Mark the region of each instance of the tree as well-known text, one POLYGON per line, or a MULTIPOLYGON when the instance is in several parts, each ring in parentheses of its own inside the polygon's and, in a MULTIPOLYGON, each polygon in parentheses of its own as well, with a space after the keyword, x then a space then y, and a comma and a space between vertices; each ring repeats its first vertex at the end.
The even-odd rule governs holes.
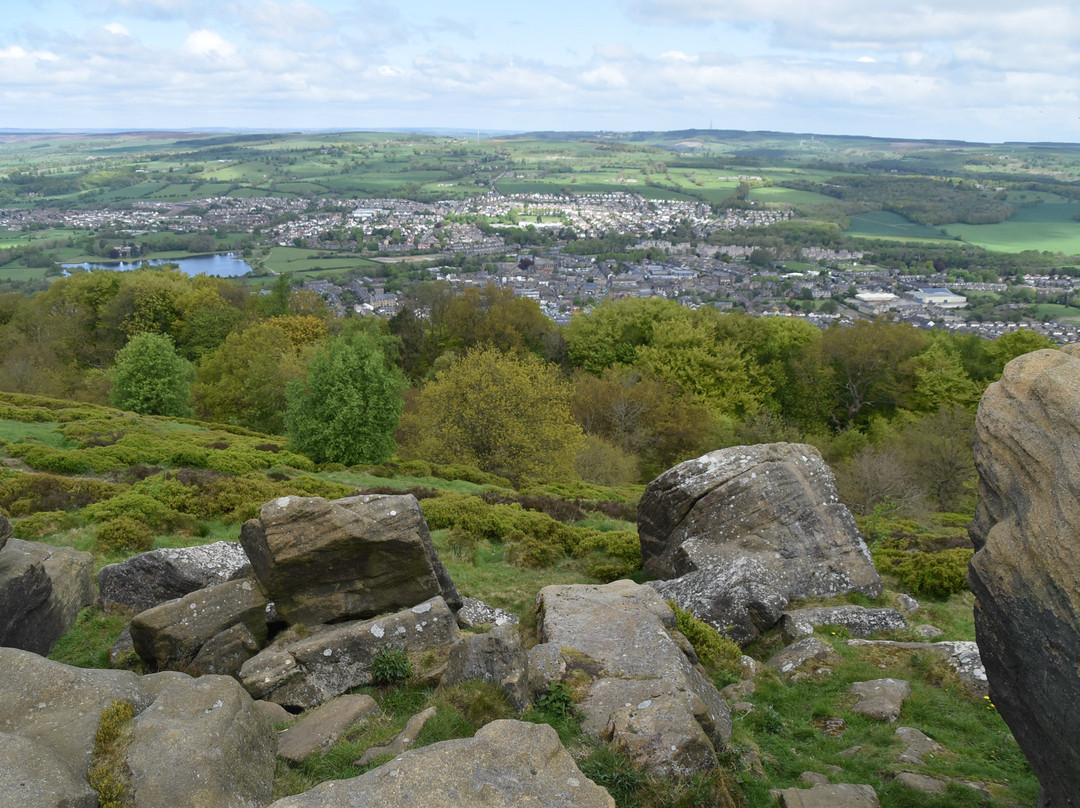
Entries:
POLYGON ((349 465, 361 463, 379 463, 389 458, 396 449, 394 435, 403 407, 404 378, 399 368, 389 362, 373 337, 361 333, 332 340, 315 354, 308 365, 308 379, 290 383, 286 393, 285 427, 291 446, 320 463, 337 462, 349 465))
POLYGON ((419 396, 413 453, 435 462, 467 464, 508 478, 516 484, 572 479, 574 459, 583 436, 570 411, 571 388, 554 367, 532 355, 512 356, 490 348, 471 350, 424 387, 419 396))
POLYGON ((304 368, 288 335, 276 322, 264 322, 249 327, 242 332, 229 334, 222 345, 204 358, 197 371, 197 380, 191 393, 199 416, 205 419, 275 434, 283 433, 287 383, 302 377, 304 368))
POLYGON ((116 407, 144 414, 175 416, 191 415, 190 384, 193 366, 177 354, 172 339, 165 334, 141 333, 132 337, 126 346, 117 353, 110 401, 116 407))

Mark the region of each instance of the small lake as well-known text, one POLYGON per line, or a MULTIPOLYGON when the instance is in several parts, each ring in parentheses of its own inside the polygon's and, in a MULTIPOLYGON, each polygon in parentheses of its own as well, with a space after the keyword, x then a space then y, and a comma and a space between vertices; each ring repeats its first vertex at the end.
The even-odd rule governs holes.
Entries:
POLYGON ((201 274, 220 277, 235 277, 242 276, 251 271, 250 265, 236 254, 228 253, 173 259, 153 259, 128 262, 87 262, 75 264, 61 264, 65 270, 80 269, 102 269, 122 271, 137 269, 145 263, 155 267, 164 264, 176 264, 184 272, 190 276, 201 274))

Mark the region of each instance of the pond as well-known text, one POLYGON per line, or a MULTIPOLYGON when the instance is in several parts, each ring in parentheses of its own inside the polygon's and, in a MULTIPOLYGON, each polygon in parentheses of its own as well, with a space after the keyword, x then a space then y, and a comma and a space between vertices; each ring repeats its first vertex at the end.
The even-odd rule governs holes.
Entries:
POLYGON ((220 277, 236 277, 246 275, 251 269, 250 265, 236 254, 227 253, 174 259, 155 259, 127 262, 89 262, 62 265, 65 270, 80 269, 105 269, 123 271, 136 269, 145 264, 156 266, 164 264, 176 264, 184 272, 190 276, 201 274, 220 277))

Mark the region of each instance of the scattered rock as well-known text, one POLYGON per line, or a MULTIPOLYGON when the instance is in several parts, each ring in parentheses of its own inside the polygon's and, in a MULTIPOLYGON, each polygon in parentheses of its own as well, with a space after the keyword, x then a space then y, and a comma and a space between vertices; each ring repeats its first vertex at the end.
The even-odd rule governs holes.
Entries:
POLYGON ((870 609, 858 606, 821 607, 802 609, 785 612, 780 620, 780 631, 784 642, 790 644, 802 637, 812 634, 817 626, 836 625, 845 627, 853 636, 865 638, 888 631, 907 628, 908 622, 901 613, 892 609, 870 609))
POLYGON ((779 791, 782 807, 787 808, 878 808, 879 802, 875 791, 871 786, 858 784, 815 784, 811 789, 790 788, 779 791))
POLYGON ((816 772, 808 771, 801 773, 797 780, 797 782, 805 784, 827 784, 830 782, 828 776, 824 774, 816 772))
POLYGON ((13 527, 8 519, 2 514, 0 514, 0 550, 2 550, 13 532, 13 527))
POLYGON ((890 678, 853 683, 847 692, 857 697, 857 702, 851 707, 851 711, 880 721, 895 722, 898 718, 904 702, 911 696, 911 689, 908 682, 890 678))
POLYGON ((809 662, 814 660, 823 661, 839 660, 838 656, 831 646, 819 638, 811 636, 798 641, 786 647, 772 656, 765 665, 785 678, 789 678, 809 662))
POLYGON ((738 665, 741 676, 745 679, 753 679, 765 670, 764 666, 756 660, 749 656, 743 654, 738 661, 738 665))
POLYGON ((403 729, 389 745, 368 748, 360 758, 352 764, 358 767, 363 767, 368 765, 379 756, 388 754, 396 757, 412 747, 427 721, 437 713, 437 707, 429 707, 410 718, 403 729))
POLYGON ((268 634, 265 619, 266 599, 253 579, 244 579, 216 585, 190 593, 182 598, 164 603, 136 615, 131 621, 130 630, 135 650, 146 663, 159 669, 168 669, 182 666, 198 673, 216 673, 235 674, 247 659, 255 655, 268 634))
POLYGON ((946 749, 917 729, 909 727, 899 727, 894 734, 905 744, 905 748, 898 758, 898 762, 905 765, 914 765, 921 766, 926 764, 926 757, 935 757, 946 753, 946 749))
POLYGON ((960 682, 973 694, 980 697, 988 694, 986 673, 983 667, 977 643, 967 641, 945 641, 934 643, 900 642, 881 640, 868 640, 854 639, 846 641, 849 646, 860 647, 873 647, 925 653, 932 653, 942 657, 955 674, 960 682))
POLYGON ((843 750, 838 753, 841 756, 851 758, 855 757, 861 753, 864 748, 860 745, 856 745, 843 750))
POLYGON ((921 609, 921 605, 916 599, 909 595, 905 594, 901 594, 897 596, 897 602, 900 610, 907 614, 913 614, 921 609))
POLYGON ((812 720, 810 724, 827 736, 839 737, 843 734, 847 727, 845 720, 837 717, 825 717, 812 720))
MULTIPOLYGON (((715 748, 722 748, 732 734, 729 708, 710 681, 691 663, 671 634, 676 631, 674 613, 653 589, 623 580, 600 586, 547 586, 538 595, 541 641, 559 648, 561 663, 540 660, 545 651, 530 652, 530 663, 535 658, 550 671, 566 664, 566 649, 573 649, 583 661, 575 666, 566 665, 564 676, 585 694, 578 704, 583 714, 583 730, 597 738, 612 725, 614 712, 639 706, 669 696, 664 702, 671 713, 678 711, 693 717, 715 748)), ((624 719, 616 729, 616 743, 619 729, 630 719, 624 719)), ((679 758, 676 750, 670 757, 679 758)))
POLYGON ((1080 347, 1068 346, 1060 350, 1039 350, 1009 361, 999 381, 984 391, 976 423, 975 459, 980 481, 977 511, 969 532, 977 550, 969 566, 968 583, 976 598, 975 615, 976 637, 990 683, 989 694, 1029 761, 1041 784, 1040 805, 1073 805, 1080 790, 1080 744, 1061 742, 1080 735, 1080 679, 1077 675, 1075 650, 1080 644, 1080 498, 1080 347))
POLYGON ((644 568, 661 580, 651 583, 662 593, 743 645, 777 622, 790 600, 858 591, 873 597, 881 593, 881 582, 852 516, 836 495, 832 474, 815 448, 807 445, 779 443, 723 449, 677 465, 651 482, 640 500, 638 516, 644 568))
POLYGON ((326 702, 297 721, 279 736, 278 756, 297 764, 301 763, 317 751, 336 744, 349 729, 364 719, 382 714, 379 706, 370 695, 343 695, 326 702))
POLYGON ((922 624, 915 627, 914 632, 919 635, 927 639, 935 639, 943 635, 944 631, 937 627, 929 624, 922 624))
POLYGON ((720 690, 721 694, 729 703, 740 700, 746 696, 756 692, 756 683, 752 680, 743 680, 739 682, 730 684, 720 690))
POLYGON ((414 495, 362 495, 331 501, 318 497, 282 497, 263 504, 258 517, 243 524, 240 537, 258 580, 284 620, 292 624, 320 624, 365 618, 406 608, 440 595, 453 610, 461 607, 461 598, 433 547, 428 528, 414 495))
POLYGON ((0 732, 0 803, 21 808, 98 808, 98 796, 81 774, 73 771, 67 763, 48 747, 17 735, 0 732))
POLYGON ((514 613, 490 606, 475 598, 466 597, 462 599, 462 607, 457 613, 457 619, 460 627, 464 629, 473 628, 485 625, 500 626, 506 624, 517 624, 519 620, 518 616, 514 613))
POLYGON ((506 695, 512 707, 519 712, 524 712, 531 700, 528 671, 528 657, 521 640, 518 630, 514 624, 505 623, 484 634, 465 636, 452 648, 446 670, 442 678, 442 684, 449 685, 472 679, 479 679, 499 686, 506 695))
POLYGON ((947 781, 921 774, 909 772, 900 772, 894 777, 894 781, 918 792, 928 794, 944 794, 947 788, 947 781))
POLYGON ((67 548, 9 538, 0 549, 0 645, 47 655, 60 637, 74 624, 80 610, 93 601, 93 555, 67 548))
POLYGON ((404 752, 392 761, 355 779, 325 782, 308 792, 276 801, 269 808, 354 808, 361 805, 394 806, 423 805, 427 808, 573 808, 614 808, 615 803, 608 792, 585 777, 559 742, 557 734, 549 725, 502 720, 485 725, 470 739, 451 740, 404 752))
POLYGON ((440 596, 410 608, 371 620, 357 621, 307 628, 302 637, 287 633, 243 664, 239 674, 241 681, 253 698, 266 699, 286 707, 308 709, 353 688, 372 683, 371 666, 376 655, 389 645, 402 647, 408 651, 419 651, 451 645, 457 638, 456 619, 440 596))
POLYGON ((197 590, 251 575, 251 564, 239 543, 221 541, 207 545, 185 548, 161 549, 146 552, 121 562, 104 566, 99 571, 97 577, 99 590, 98 601, 107 607, 118 602, 139 613, 172 599, 180 598, 197 590))

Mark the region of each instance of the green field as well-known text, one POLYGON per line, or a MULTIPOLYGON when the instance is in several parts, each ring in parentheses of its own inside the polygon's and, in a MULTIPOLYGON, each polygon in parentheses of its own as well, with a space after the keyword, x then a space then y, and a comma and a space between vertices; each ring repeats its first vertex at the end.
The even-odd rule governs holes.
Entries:
POLYGON ((857 237, 906 241, 921 241, 930 240, 937 241, 948 240, 949 236, 941 229, 930 227, 912 222, 900 215, 886 211, 876 211, 872 212, 857 214, 850 217, 850 226, 845 235, 857 237))
POLYGON ((990 225, 952 224, 943 228, 950 236, 959 237, 964 241, 991 250, 1015 253, 1029 250, 1059 252, 1068 255, 1080 254, 1080 222, 1074 218, 1080 211, 1080 203, 1063 204, 1043 204, 1018 209, 1015 215, 1002 223, 990 225))
POLYGON ((826 195, 813 192, 774 186, 753 188, 750 193, 750 199, 766 202, 786 203, 798 206, 801 205, 805 206, 826 204, 837 205, 837 200, 826 195))

